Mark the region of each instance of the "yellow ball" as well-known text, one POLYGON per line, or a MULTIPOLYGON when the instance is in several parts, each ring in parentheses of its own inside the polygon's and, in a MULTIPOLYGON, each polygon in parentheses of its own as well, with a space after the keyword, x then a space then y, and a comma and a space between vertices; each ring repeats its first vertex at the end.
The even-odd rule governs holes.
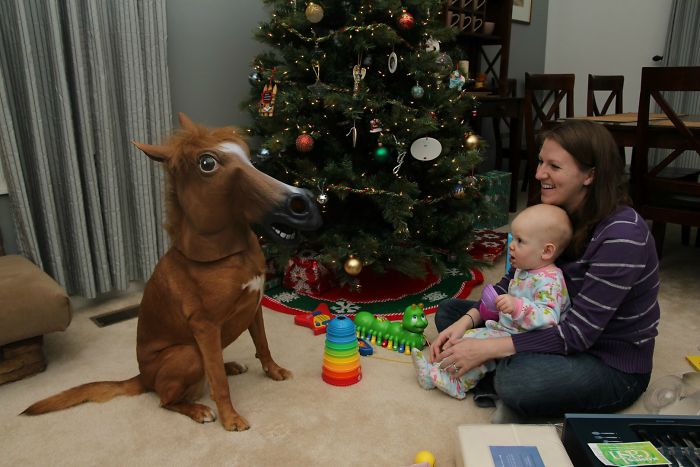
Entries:
POLYGON ((317 23, 321 21, 324 15, 324 10, 320 5, 310 2, 307 6, 305 11, 305 15, 311 23, 317 23))
POLYGON ((434 467, 435 465, 435 458, 433 454, 429 451, 421 451, 416 454, 414 463, 418 464, 421 463, 426 462, 428 463, 430 467, 434 467))
POLYGON ((468 149, 471 150, 477 149, 477 146, 478 148, 480 142, 480 138, 476 134, 470 133, 469 134, 465 136, 465 144, 468 149))
POLYGON ((352 256, 350 256, 344 264, 344 269, 346 273, 352 276, 358 275, 361 271, 363 266, 360 260, 352 256))

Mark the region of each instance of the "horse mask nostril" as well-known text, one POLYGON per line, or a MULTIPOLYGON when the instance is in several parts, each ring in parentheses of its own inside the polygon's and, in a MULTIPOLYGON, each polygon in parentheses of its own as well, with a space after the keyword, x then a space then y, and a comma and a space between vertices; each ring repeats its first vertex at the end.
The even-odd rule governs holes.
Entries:
POLYGON ((306 199, 302 196, 294 196, 289 203, 289 207, 294 214, 304 214, 308 212, 307 204, 306 199))

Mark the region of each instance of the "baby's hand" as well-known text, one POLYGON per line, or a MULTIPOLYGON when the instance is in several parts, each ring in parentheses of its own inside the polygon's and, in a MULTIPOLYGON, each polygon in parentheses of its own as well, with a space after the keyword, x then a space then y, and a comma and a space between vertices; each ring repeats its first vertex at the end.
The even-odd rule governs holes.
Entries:
POLYGON ((508 314, 512 314, 515 309, 515 298, 507 294, 502 294, 497 297, 495 301, 496 306, 499 311, 508 314))

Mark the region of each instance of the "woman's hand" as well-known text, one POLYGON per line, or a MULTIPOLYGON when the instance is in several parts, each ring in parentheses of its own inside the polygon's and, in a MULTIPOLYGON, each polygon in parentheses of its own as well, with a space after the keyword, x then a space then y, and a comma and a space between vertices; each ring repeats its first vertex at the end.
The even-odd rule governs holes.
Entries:
MULTIPOLYGON (((430 345, 430 356, 431 362, 435 362, 437 355, 445 349, 451 346, 451 341, 456 341, 462 338, 467 329, 471 329, 474 322, 472 317, 465 315, 441 332, 439 334, 435 341, 430 345)), ((470 309, 467 314, 477 310, 474 309, 470 309)))
POLYGON ((515 349, 511 337, 500 337, 481 339, 467 337, 448 341, 451 345, 443 347, 443 351, 438 353, 432 360, 436 362, 440 362, 440 368, 448 371, 456 377, 459 377, 471 369, 479 366, 492 359, 502 358, 515 354, 515 349))

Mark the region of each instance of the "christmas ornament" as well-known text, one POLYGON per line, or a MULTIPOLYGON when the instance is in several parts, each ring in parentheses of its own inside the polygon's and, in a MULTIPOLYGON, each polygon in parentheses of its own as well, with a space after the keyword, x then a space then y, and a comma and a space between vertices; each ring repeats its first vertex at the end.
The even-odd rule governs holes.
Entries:
POLYGON ((381 121, 377 118, 375 118, 370 120, 370 133, 377 133, 383 131, 381 121))
POLYGON ((425 48, 426 52, 439 52, 440 48, 439 41, 438 41, 432 37, 427 40, 425 44, 425 48))
POLYGON ((361 271, 363 266, 361 261, 353 256, 350 255, 344 264, 344 270, 348 275, 355 276, 359 275, 361 271))
POLYGON ((358 64, 353 67, 353 78, 354 82, 353 93, 353 97, 356 97, 360 90, 360 83, 364 78, 366 74, 366 70, 367 69, 358 64))
POLYGON ((421 87, 417 82, 417 84, 413 86, 411 90, 411 94, 414 98, 419 99, 423 97, 425 92, 423 87, 421 87))
POLYGON ((317 201, 319 205, 324 206, 328 203, 328 198, 327 194, 322 192, 317 196, 316 201, 317 201))
POLYGON ((422 161, 429 161, 435 159, 440 155, 442 148, 441 143, 436 139, 429 137, 422 137, 413 142, 410 148, 411 155, 416 159, 422 161))
POLYGON ((315 98, 320 98, 324 96, 329 90, 329 86, 324 83, 320 81, 320 62, 314 61, 312 64, 312 68, 316 77, 316 81, 311 85, 306 86, 310 91, 315 98))
POLYGON ((314 140, 309 134, 303 133, 297 137, 296 142, 296 147, 299 152, 310 152, 313 148, 314 144, 314 140))
POLYGON ((274 112, 274 108, 277 91, 277 85, 273 82, 274 74, 274 70, 273 68, 269 81, 263 88, 259 105, 259 115, 267 117, 272 117, 274 112))
POLYGON ((404 30, 409 30, 413 28, 415 24, 415 18, 404 8, 398 19, 398 27, 404 30))
POLYGON ((394 73, 396 71, 397 67, 398 59, 396 54, 393 50, 389 55, 388 60, 388 69, 390 73, 394 73))
POLYGON ((436 59, 436 63, 440 66, 445 74, 446 74, 454 68, 452 59, 447 53, 441 52, 436 59))
POLYGON ((352 135, 353 147, 354 148, 356 147, 357 139, 357 130, 355 122, 355 120, 353 120, 353 125, 349 132, 345 135, 348 136, 352 135))
POLYGON ((459 70, 454 69, 450 74, 449 84, 449 88, 453 88, 461 91, 466 81, 466 78, 460 74, 459 70))
POLYGON ((317 23, 322 20, 324 15, 324 11, 322 7, 316 3, 310 2, 307 6, 305 13, 306 18, 312 23, 317 23))
POLYGON ((466 194, 464 185, 460 182, 459 182, 453 187, 452 194, 453 198, 458 199, 464 199, 466 194))
POLYGON ((471 132, 465 134, 465 140, 464 138, 466 148, 469 150, 473 150, 477 149, 480 143, 480 138, 475 134, 471 132))
POLYGON ((254 86, 256 86, 261 82, 262 78, 259 72, 259 71, 254 69, 249 73, 248 78, 250 84, 254 86))
POLYGON ((471 111, 471 116, 473 119, 477 118, 478 114, 478 111, 475 109, 471 111))
POLYGON ((258 151, 256 155, 258 159, 262 161, 267 160, 270 156, 270 152, 268 148, 262 147, 258 150, 258 151))
POLYGON ((389 154, 389 150, 380 143, 378 143, 378 147, 376 148, 374 153, 375 159, 379 162, 385 162, 388 158, 389 154))

